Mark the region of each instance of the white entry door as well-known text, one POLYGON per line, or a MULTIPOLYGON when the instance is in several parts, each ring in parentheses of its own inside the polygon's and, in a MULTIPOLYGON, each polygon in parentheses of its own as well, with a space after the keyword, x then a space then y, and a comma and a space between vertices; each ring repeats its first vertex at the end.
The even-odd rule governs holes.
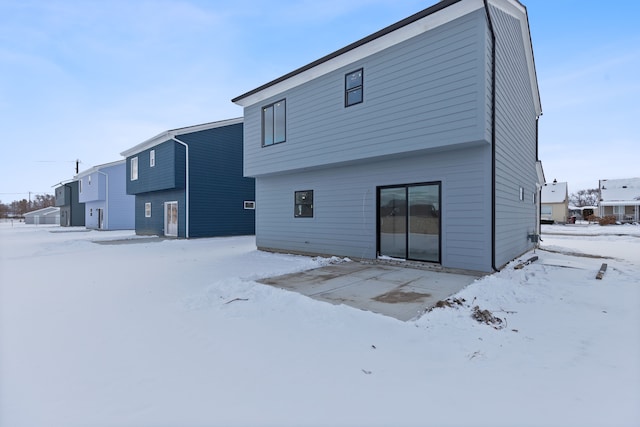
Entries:
POLYGON ((171 202, 164 202, 164 210, 165 236, 178 237, 178 201, 173 201, 171 202))

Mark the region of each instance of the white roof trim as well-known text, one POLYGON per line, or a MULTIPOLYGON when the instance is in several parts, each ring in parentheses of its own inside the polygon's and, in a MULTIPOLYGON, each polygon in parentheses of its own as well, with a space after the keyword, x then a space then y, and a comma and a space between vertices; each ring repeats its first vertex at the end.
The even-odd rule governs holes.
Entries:
POLYGON ((244 107, 258 103, 314 79, 361 60, 392 46, 396 45, 447 23, 457 18, 468 14, 484 7, 483 0, 466 0, 456 3, 396 30, 386 34, 354 49, 293 76, 285 80, 270 86, 261 91, 237 100, 235 103, 244 107))
POLYGON ((521 22, 521 26, 522 38, 524 45, 530 83, 532 89, 536 113, 537 118, 542 115, 542 111, 534 59, 533 48, 531 38, 527 12, 526 7, 522 5, 519 1, 507 0, 489 0, 489 3, 517 19, 521 22))
POLYGON ((125 163, 126 159, 123 159, 104 164, 94 166, 86 170, 79 173, 74 177, 77 179, 89 175, 102 169, 103 169, 125 163))
POLYGON ((127 157, 141 152, 169 140, 173 137, 177 136, 211 129, 221 127, 237 124, 243 122, 243 118, 242 117, 236 118, 197 125, 166 131, 159 134, 131 148, 120 153, 122 156, 127 157))

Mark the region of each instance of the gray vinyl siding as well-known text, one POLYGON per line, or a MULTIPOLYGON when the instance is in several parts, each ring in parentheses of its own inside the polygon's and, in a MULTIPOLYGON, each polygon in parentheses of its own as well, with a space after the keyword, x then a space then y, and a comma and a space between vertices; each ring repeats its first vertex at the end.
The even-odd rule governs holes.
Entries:
POLYGON ((73 181, 63 184, 55 189, 55 194, 56 198, 55 202, 55 206, 60 208, 60 226, 85 226, 85 205, 79 201, 79 185, 78 181, 73 181))
POLYGON ((491 172, 490 167, 490 147, 484 144, 462 150, 454 150, 323 169, 316 169, 304 172, 261 177, 256 180, 257 207, 256 214, 256 240, 258 248, 305 253, 344 256, 358 258, 376 258, 377 240, 377 187, 410 183, 441 182, 442 200, 441 212, 442 234, 442 266, 482 271, 490 271, 491 214, 490 193, 491 172), (314 218, 294 218, 294 192, 299 190, 314 190, 314 218))
POLYGON ((246 176, 258 176, 320 166, 353 162, 387 156, 466 144, 479 141, 489 142, 486 126, 487 119, 486 54, 486 20, 482 10, 478 10, 343 68, 317 78, 263 102, 245 108, 245 155, 244 172, 246 176), (261 108, 269 103, 286 98, 286 142, 266 147, 261 147, 261 108), (344 107, 344 75, 359 68, 364 69, 364 102, 350 107, 344 107))
POLYGON ((533 202, 533 195, 536 191, 537 176, 535 167, 536 161, 536 115, 524 50, 520 22, 515 18, 495 7, 490 7, 497 40, 496 51, 496 140, 495 144, 496 228, 495 234, 496 246, 495 263, 498 268, 535 246, 526 237, 537 229, 536 206, 533 202), (524 200, 520 201, 519 194, 520 187, 524 188, 524 200))

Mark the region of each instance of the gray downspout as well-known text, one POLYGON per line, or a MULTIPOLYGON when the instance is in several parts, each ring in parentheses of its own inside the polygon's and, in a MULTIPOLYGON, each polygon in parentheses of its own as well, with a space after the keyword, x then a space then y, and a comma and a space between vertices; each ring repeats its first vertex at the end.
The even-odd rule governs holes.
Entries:
POLYGON ((171 136, 171 139, 185 147, 186 151, 185 156, 185 167, 186 171, 185 190, 185 236, 188 240, 189 236, 189 212, 190 200, 189 195, 190 191, 189 170, 189 145, 181 141, 174 136, 171 136))
POLYGON ((495 116, 496 110, 496 38, 489 7, 488 0, 484 0, 484 5, 487 21, 491 36, 492 48, 492 62, 491 66, 492 82, 491 91, 492 95, 491 110, 491 138, 492 154, 491 167, 492 171, 491 182, 491 245, 491 266, 494 271, 499 271, 496 265, 496 175, 495 171, 496 167, 496 120, 495 116))

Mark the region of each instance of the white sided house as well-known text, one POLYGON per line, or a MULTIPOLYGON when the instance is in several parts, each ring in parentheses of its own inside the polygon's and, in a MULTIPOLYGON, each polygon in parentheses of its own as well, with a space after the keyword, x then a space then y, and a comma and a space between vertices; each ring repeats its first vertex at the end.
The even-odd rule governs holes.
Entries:
POLYGON ((231 100, 244 108, 244 175, 256 178, 256 242, 259 249, 299 253, 423 261, 446 267, 487 272, 495 271, 535 246, 539 232, 539 190, 544 182, 537 144, 537 124, 541 109, 526 8, 517 0, 444 0, 384 29, 231 100))
POLYGON ((599 190, 600 194, 599 207, 599 217, 611 216, 615 216, 617 221, 623 223, 627 223, 640 222, 640 178, 630 178, 628 179, 605 179, 599 181, 599 190))
POLYGON ((558 182, 555 180, 551 183, 545 183, 541 192, 541 221, 544 223, 559 223, 564 224, 568 222, 569 208, 568 186, 566 182, 558 182))

